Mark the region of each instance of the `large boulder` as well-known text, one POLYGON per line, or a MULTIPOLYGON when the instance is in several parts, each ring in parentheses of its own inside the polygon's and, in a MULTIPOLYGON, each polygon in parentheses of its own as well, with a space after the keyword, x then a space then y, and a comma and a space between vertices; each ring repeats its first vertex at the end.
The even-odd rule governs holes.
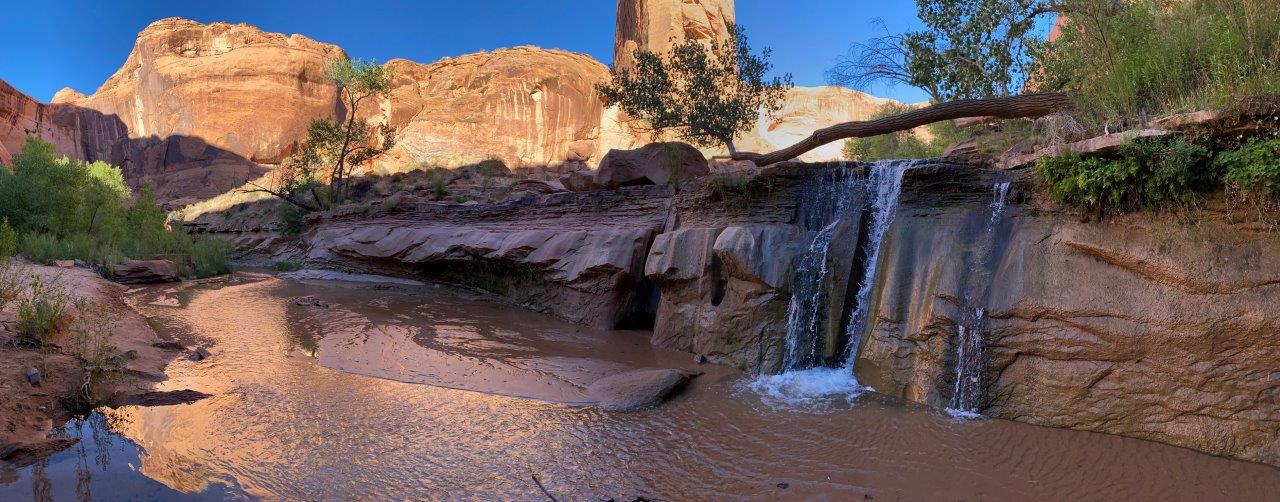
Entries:
POLYGON ((600 408, 609 411, 634 411, 653 407, 660 404, 682 388, 691 379, 699 374, 677 369, 644 369, 628 371, 602 378, 587 387, 588 397, 600 408))
POLYGON ((611 150, 602 160, 595 178, 596 184, 606 189, 638 185, 663 185, 709 174, 708 162, 699 150, 690 145, 676 142, 652 143, 635 150, 611 150))
POLYGON ((178 266, 171 261, 167 260, 127 260, 113 267, 113 278, 116 282, 124 284, 145 284, 150 283, 173 282, 180 280, 178 266))

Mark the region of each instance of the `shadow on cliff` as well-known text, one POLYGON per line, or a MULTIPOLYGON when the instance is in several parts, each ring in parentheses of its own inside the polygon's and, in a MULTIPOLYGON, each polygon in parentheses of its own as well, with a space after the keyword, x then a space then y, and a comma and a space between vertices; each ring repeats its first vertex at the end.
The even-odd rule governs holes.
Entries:
POLYGON ((183 199, 193 202, 211 198, 231 190, 268 172, 269 168, 240 155, 209 143, 202 138, 182 135, 131 137, 127 126, 118 116, 71 104, 57 104, 52 115, 54 127, 66 128, 77 139, 74 152, 63 152, 90 161, 103 161, 121 167, 127 182, 136 187, 149 182, 161 202, 183 199))

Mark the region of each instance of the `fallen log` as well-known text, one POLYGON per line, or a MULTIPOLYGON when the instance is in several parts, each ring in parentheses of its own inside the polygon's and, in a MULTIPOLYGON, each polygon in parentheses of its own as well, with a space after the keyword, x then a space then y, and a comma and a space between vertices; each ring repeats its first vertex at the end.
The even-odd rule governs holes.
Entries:
POLYGON ((767 154, 740 152, 732 156, 734 160, 750 160, 760 167, 792 159, 821 146, 838 140, 859 137, 868 137, 902 131, 937 122, 962 118, 991 116, 1004 119, 1038 117, 1071 108, 1071 100, 1066 93, 1039 93, 1015 96, 946 102, 875 120, 846 122, 817 130, 805 139, 789 147, 767 154))

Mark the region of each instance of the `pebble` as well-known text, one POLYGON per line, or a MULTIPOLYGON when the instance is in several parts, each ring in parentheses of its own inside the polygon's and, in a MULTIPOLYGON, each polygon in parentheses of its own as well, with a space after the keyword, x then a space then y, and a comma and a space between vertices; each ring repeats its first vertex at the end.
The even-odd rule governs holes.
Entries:
POLYGON ((36 386, 40 385, 41 377, 39 370, 33 367, 30 367, 26 370, 25 375, 26 377, 31 384, 36 386))
POLYGON ((211 356, 211 354, 208 350, 203 347, 198 347, 189 356, 190 360, 195 361, 200 361, 205 359, 211 356))
POLYGON ((776 486, 781 489, 786 489, 789 487, 789 483, 785 481, 780 481, 782 482, 778 482, 776 486))

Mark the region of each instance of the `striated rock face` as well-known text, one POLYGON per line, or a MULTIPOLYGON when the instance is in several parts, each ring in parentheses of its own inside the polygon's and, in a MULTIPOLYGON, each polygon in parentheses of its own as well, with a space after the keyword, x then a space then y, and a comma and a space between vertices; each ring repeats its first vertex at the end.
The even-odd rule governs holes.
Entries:
POLYGON ((727 25, 735 23, 733 0, 619 0, 617 8, 617 23, 615 37, 614 68, 628 68, 634 63, 634 53, 638 50, 647 50, 661 54, 673 47, 688 40, 708 41, 713 40, 722 42, 728 39, 727 25))
POLYGON ((246 24, 202 23, 178 18, 157 20, 139 33, 135 46, 122 67, 91 96, 71 103, 119 116, 134 138, 183 136, 191 137, 258 163, 276 163, 291 152, 312 118, 337 117, 336 88, 325 76, 325 61, 346 56, 340 48, 301 36, 267 33, 246 24))
POLYGON ((141 32, 125 64, 90 97, 68 89, 60 91, 54 102, 80 109, 71 120, 79 123, 88 157, 107 159, 121 166, 132 183, 152 182, 163 199, 190 196, 205 198, 227 191, 266 171, 259 164, 275 164, 293 151, 311 119, 339 116, 335 87, 324 74, 324 61, 345 56, 341 49, 300 36, 267 33, 246 24, 211 23, 207 25, 179 18, 157 20, 141 32), (129 141, 96 132, 104 127, 96 115, 121 123, 127 132, 129 141))
POLYGON ((449 58, 427 65, 399 59, 387 63, 397 74, 394 91, 372 114, 373 121, 385 122, 398 129, 395 148, 376 162, 392 170, 421 162, 454 166, 498 157, 510 167, 533 165, 556 165, 571 161, 597 162, 604 151, 599 147, 603 106, 593 86, 609 78, 607 68, 587 55, 532 47, 518 47, 449 58))
POLYGON ((955 379, 957 329, 966 297, 981 298, 987 313, 984 414, 1043 425, 1117 434, 1169 443, 1221 455, 1280 465, 1280 338, 1280 320, 1273 309, 1280 287, 1280 238, 1209 210, 1194 227, 1173 216, 1133 215, 1099 223, 1081 223, 1073 215, 1048 212, 1031 204, 1015 206, 994 232, 990 285, 981 286, 964 258, 976 252, 990 212, 990 179, 972 184, 944 180, 903 189, 944 193, 905 201, 885 246, 875 292, 874 322, 861 347, 856 373, 862 382, 882 392, 941 407, 949 404, 955 379))
POLYGON ((58 107, 41 104, 0 79, 0 163, 9 164, 12 155, 18 153, 28 136, 35 136, 55 145, 57 152, 63 155, 79 157, 80 153, 76 129, 54 119, 58 107))
POLYGON ((653 312, 650 294, 640 282, 646 253, 654 234, 660 231, 667 216, 670 187, 634 187, 609 193, 574 194, 566 192, 544 195, 531 201, 472 205, 403 202, 390 215, 371 219, 357 208, 313 222, 314 230, 308 234, 304 266, 442 280, 483 289, 529 308, 599 328, 614 328, 625 324, 633 313, 653 312))

